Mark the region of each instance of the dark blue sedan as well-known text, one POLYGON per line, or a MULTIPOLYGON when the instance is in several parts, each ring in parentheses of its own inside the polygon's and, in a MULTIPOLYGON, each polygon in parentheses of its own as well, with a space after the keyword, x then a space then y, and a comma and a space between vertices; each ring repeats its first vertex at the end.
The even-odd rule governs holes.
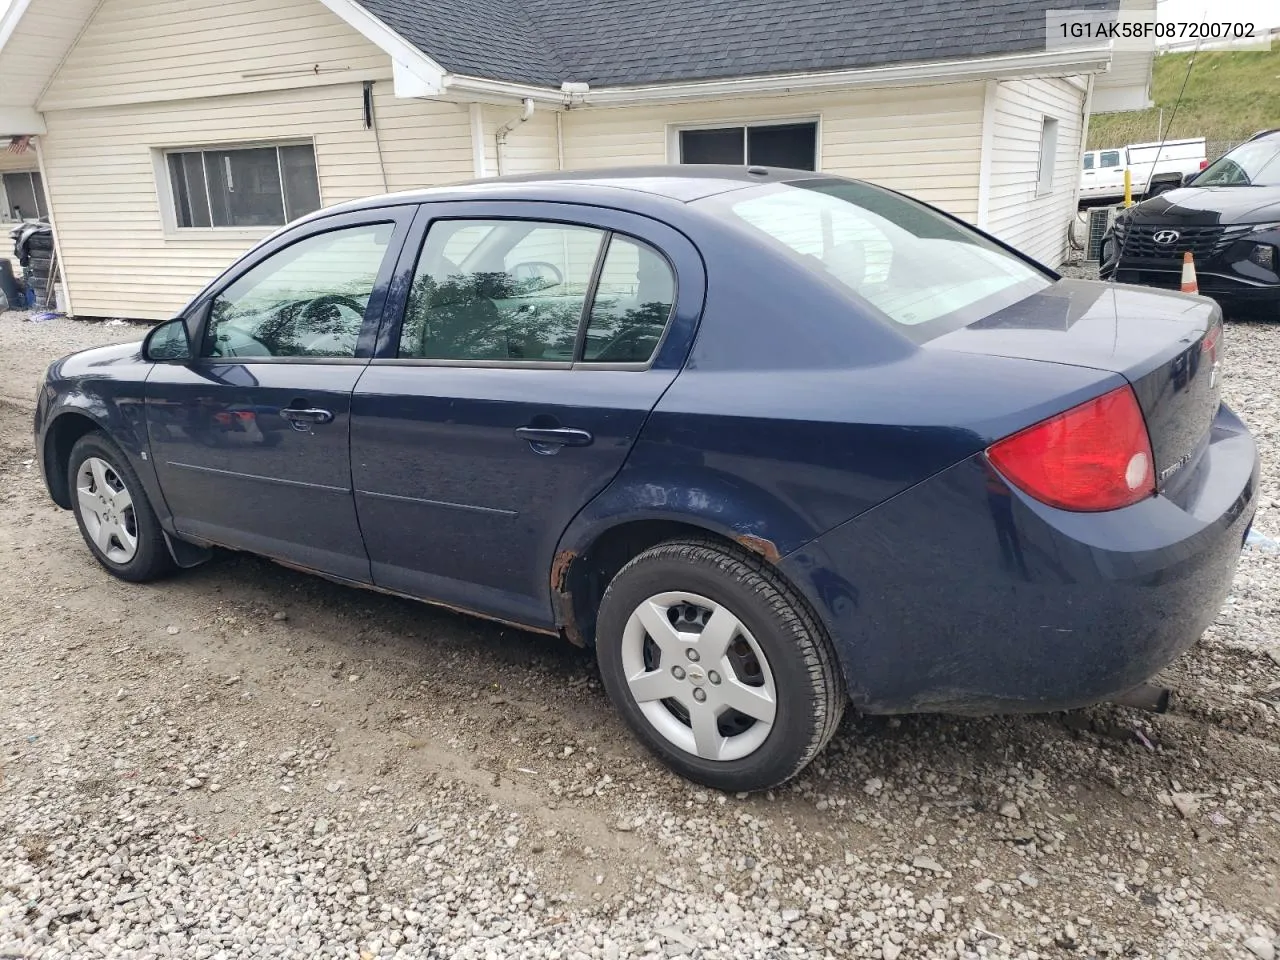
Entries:
POLYGON ((684 776, 727 790, 765 789, 798 773, 830 739, 848 702, 866 713, 1052 711, 1114 697, 1142 683, 1196 640, 1221 607, 1256 504, 1258 460, 1249 432, 1220 399, 1221 313, 1209 299, 1063 278, 943 213, 867 183, 796 171, 712 167, 627 170, 491 182, 373 199, 328 210, 286 227, 239 261, 141 344, 94 349, 54 363, 41 390, 34 428, 50 497, 74 513, 92 553, 114 576, 142 582, 206 560, 215 546, 253 552, 348 584, 374 587, 594 646, 610 698, 645 744, 684 776))

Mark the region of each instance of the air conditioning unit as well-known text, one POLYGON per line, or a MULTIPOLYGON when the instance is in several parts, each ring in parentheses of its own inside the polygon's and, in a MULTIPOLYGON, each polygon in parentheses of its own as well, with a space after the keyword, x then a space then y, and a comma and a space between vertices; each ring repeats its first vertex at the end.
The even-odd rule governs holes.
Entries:
POLYGON ((1119 210, 1117 206, 1091 208, 1088 213, 1088 222, 1087 237, 1085 247, 1085 260, 1097 262, 1100 258, 1100 254, 1103 238, 1114 221, 1119 210))

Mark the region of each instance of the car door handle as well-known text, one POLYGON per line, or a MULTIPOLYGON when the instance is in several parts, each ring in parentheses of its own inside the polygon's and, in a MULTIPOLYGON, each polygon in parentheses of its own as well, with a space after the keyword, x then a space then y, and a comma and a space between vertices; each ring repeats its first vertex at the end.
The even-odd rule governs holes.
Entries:
POLYGON ((334 419, 334 414, 328 410, 317 408, 305 408, 289 407, 280 410, 280 416, 291 423, 294 429, 303 432, 308 431, 312 425, 331 423, 334 419))
POLYGON ((569 427, 549 428, 525 426, 516 428, 515 433, 517 437, 535 445, 554 446, 589 446, 593 441, 593 435, 587 431, 569 427))

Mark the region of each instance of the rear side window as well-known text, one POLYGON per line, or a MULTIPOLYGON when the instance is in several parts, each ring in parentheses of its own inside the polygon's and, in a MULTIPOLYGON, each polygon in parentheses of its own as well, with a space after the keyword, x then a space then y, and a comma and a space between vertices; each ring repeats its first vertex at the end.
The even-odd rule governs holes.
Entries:
POLYGON ((675 279, 667 260, 645 244, 592 227, 521 220, 447 220, 432 225, 417 266, 400 336, 400 358, 455 361, 542 363, 646 363, 653 356, 674 304, 675 279))
POLYGON ((649 246, 623 237, 613 236, 600 275, 586 333, 582 360, 586 362, 645 363, 651 357, 661 338, 675 300, 675 281, 670 267, 664 258, 649 246))
POLYGON ((1120 166, 1120 155, 1119 151, 1103 151, 1100 155, 1100 166, 1104 168, 1115 167, 1120 166))
POLYGON ((841 180, 814 180, 791 184, 775 184, 717 195, 698 202, 750 231, 810 270, 830 277, 869 303, 918 343, 977 320, 1048 287, 1052 281, 1043 270, 996 245, 980 234, 915 201, 868 184, 841 180))

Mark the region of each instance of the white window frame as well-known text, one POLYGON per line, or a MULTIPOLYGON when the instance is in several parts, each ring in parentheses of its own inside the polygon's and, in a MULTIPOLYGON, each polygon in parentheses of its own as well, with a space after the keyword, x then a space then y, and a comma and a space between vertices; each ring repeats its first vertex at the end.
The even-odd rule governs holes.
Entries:
MULTIPOLYGON (((326 205, 322 185, 319 181, 319 153, 314 137, 298 137, 275 140, 237 141, 151 148, 163 232, 166 240, 198 239, 198 238, 255 240, 265 238, 280 229, 282 225, 255 227, 179 227, 169 167, 169 155, 186 153, 307 146, 311 147, 316 159, 318 190, 322 210, 326 205)), ((284 173, 280 170, 282 190, 284 189, 284 173)))
POLYGON ((1058 118, 1045 115, 1042 119, 1040 135, 1035 197, 1049 196, 1053 193, 1061 124, 1058 118))
POLYGON ((671 122, 666 124, 667 154, 667 163, 674 165, 681 165, 680 132, 688 130, 700 130, 719 129, 729 127, 742 127, 744 139, 744 160, 748 159, 746 147, 747 127, 759 127, 780 126, 803 123, 815 123, 815 172, 822 172, 823 136, 823 118, 821 114, 803 114, 805 115, 762 118, 731 118, 694 122, 671 122))

